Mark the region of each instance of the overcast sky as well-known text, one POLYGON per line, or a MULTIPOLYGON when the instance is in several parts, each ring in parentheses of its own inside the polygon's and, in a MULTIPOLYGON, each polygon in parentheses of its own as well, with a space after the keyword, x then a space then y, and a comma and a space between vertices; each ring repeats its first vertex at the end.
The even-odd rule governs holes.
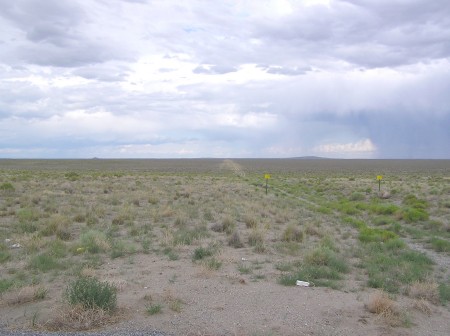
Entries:
POLYGON ((0 0, 0 158, 100 158, 227 157, 279 157, 314 156, 352 158, 450 158, 450 0, 227 0, 0 0))

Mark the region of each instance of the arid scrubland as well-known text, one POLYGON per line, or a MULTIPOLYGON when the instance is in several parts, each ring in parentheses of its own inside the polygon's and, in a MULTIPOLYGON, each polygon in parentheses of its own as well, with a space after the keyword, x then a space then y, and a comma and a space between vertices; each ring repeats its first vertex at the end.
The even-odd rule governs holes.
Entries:
MULTIPOLYGON (((113 160, 28 161, 2 160, 0 164, 0 322, 8 327, 58 330, 87 329, 135 319, 156 328, 168 328, 170 332, 184 334, 201 330, 206 334, 294 334, 301 327, 293 321, 292 330, 278 322, 261 331, 258 324, 239 322, 234 330, 231 321, 225 321, 220 329, 212 329, 205 321, 196 325, 196 310, 204 314, 209 308, 200 302, 198 288, 212 286, 215 280, 224 286, 223 292, 209 292, 211 299, 243 289, 264 297, 266 288, 270 288, 272 297, 282 299, 285 295, 294 296, 301 291, 314 291, 332 296, 348 295, 358 301, 360 311, 357 316, 345 316, 351 325, 370 332, 379 328, 405 329, 412 334, 424 334, 423 321, 443 321, 435 333, 448 331, 450 291, 450 161, 290 160, 113 160), (171 321, 173 315, 182 323, 184 316, 193 323, 182 328, 171 321), (309 281, 311 288, 295 288, 296 280, 309 281), (264 173, 270 173, 269 187, 266 195, 264 173), (380 191, 376 176, 383 175, 380 191)), ((214 309, 219 315, 231 307, 215 303, 214 309)), ((304 333, 316 330, 312 324, 303 323, 304 333)))

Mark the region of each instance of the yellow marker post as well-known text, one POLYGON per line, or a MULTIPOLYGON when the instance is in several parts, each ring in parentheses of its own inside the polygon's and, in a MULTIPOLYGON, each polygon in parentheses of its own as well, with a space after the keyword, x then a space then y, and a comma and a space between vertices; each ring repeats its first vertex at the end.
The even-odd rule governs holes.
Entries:
POLYGON ((383 176, 381 175, 377 175, 377 179, 379 184, 379 192, 381 189, 381 181, 383 178, 383 176))
POLYGON ((266 187, 265 185, 266 191, 266 196, 268 192, 268 181, 271 177, 271 176, 270 174, 266 174, 264 175, 266 182, 266 187))

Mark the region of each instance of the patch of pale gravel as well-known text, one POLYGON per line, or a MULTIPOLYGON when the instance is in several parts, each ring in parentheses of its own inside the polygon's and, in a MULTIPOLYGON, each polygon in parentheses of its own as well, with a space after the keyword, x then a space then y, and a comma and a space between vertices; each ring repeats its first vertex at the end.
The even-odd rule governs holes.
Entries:
POLYGON ((430 249, 425 248, 423 244, 414 241, 410 239, 402 238, 408 245, 412 249, 416 251, 421 252, 428 256, 429 258, 433 260, 440 271, 442 272, 444 279, 450 278, 450 257, 447 253, 443 252, 440 253, 430 249))
POLYGON ((156 331, 150 330, 134 330, 130 329, 112 330, 97 331, 81 332, 49 332, 35 331, 13 330, 9 330, 5 329, 0 326, 0 336, 171 336, 167 334, 156 331))

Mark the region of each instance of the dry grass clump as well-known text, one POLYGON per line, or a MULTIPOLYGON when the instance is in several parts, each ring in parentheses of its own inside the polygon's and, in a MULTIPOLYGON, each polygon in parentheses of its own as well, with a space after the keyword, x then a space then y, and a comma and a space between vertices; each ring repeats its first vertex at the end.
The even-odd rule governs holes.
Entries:
POLYGON ((429 316, 432 314, 432 310, 430 304, 427 300, 423 299, 416 299, 413 304, 413 308, 429 316))
POLYGON ((249 235, 248 238, 248 242, 250 246, 255 246, 259 244, 263 244, 264 242, 264 234, 262 231, 258 230, 252 230, 249 235))
POLYGON ((290 226, 287 226, 282 235, 282 240, 288 242, 293 242, 291 241, 300 242, 302 241, 304 236, 303 231, 299 228, 293 225, 288 225, 290 226))
POLYGON ((230 236, 228 240, 228 245, 233 247, 236 248, 240 248, 244 247, 244 245, 242 241, 238 231, 236 229, 230 236))
POLYGON ((230 234, 233 232, 236 225, 235 221, 230 217, 226 216, 222 221, 222 230, 228 234, 230 234))
POLYGON ((257 227, 258 223, 255 217, 254 216, 246 215, 244 218, 244 223, 245 223, 247 228, 255 229, 257 227))
POLYGON ((53 331, 80 331, 89 330, 106 326, 119 321, 123 314, 116 310, 115 314, 111 314, 105 310, 98 307, 87 309, 81 305, 77 305, 55 310, 55 314, 52 314, 53 318, 41 326, 42 328, 53 331))
POLYGON ((439 295, 439 287, 437 283, 431 280, 431 281, 424 282, 416 281, 412 283, 409 289, 409 296, 421 300, 426 300, 431 303, 435 304, 439 304, 440 300, 439 295))
POLYGON ((384 292, 379 291, 371 295, 369 301, 366 305, 367 310, 372 313, 376 314, 385 320, 385 322, 394 327, 403 325, 403 320, 400 312, 394 301, 384 292))
POLYGON ((27 286, 9 292, 3 295, 2 301, 9 305, 15 305, 22 304, 39 300, 43 299, 46 297, 48 290, 41 286, 35 285, 27 286))

